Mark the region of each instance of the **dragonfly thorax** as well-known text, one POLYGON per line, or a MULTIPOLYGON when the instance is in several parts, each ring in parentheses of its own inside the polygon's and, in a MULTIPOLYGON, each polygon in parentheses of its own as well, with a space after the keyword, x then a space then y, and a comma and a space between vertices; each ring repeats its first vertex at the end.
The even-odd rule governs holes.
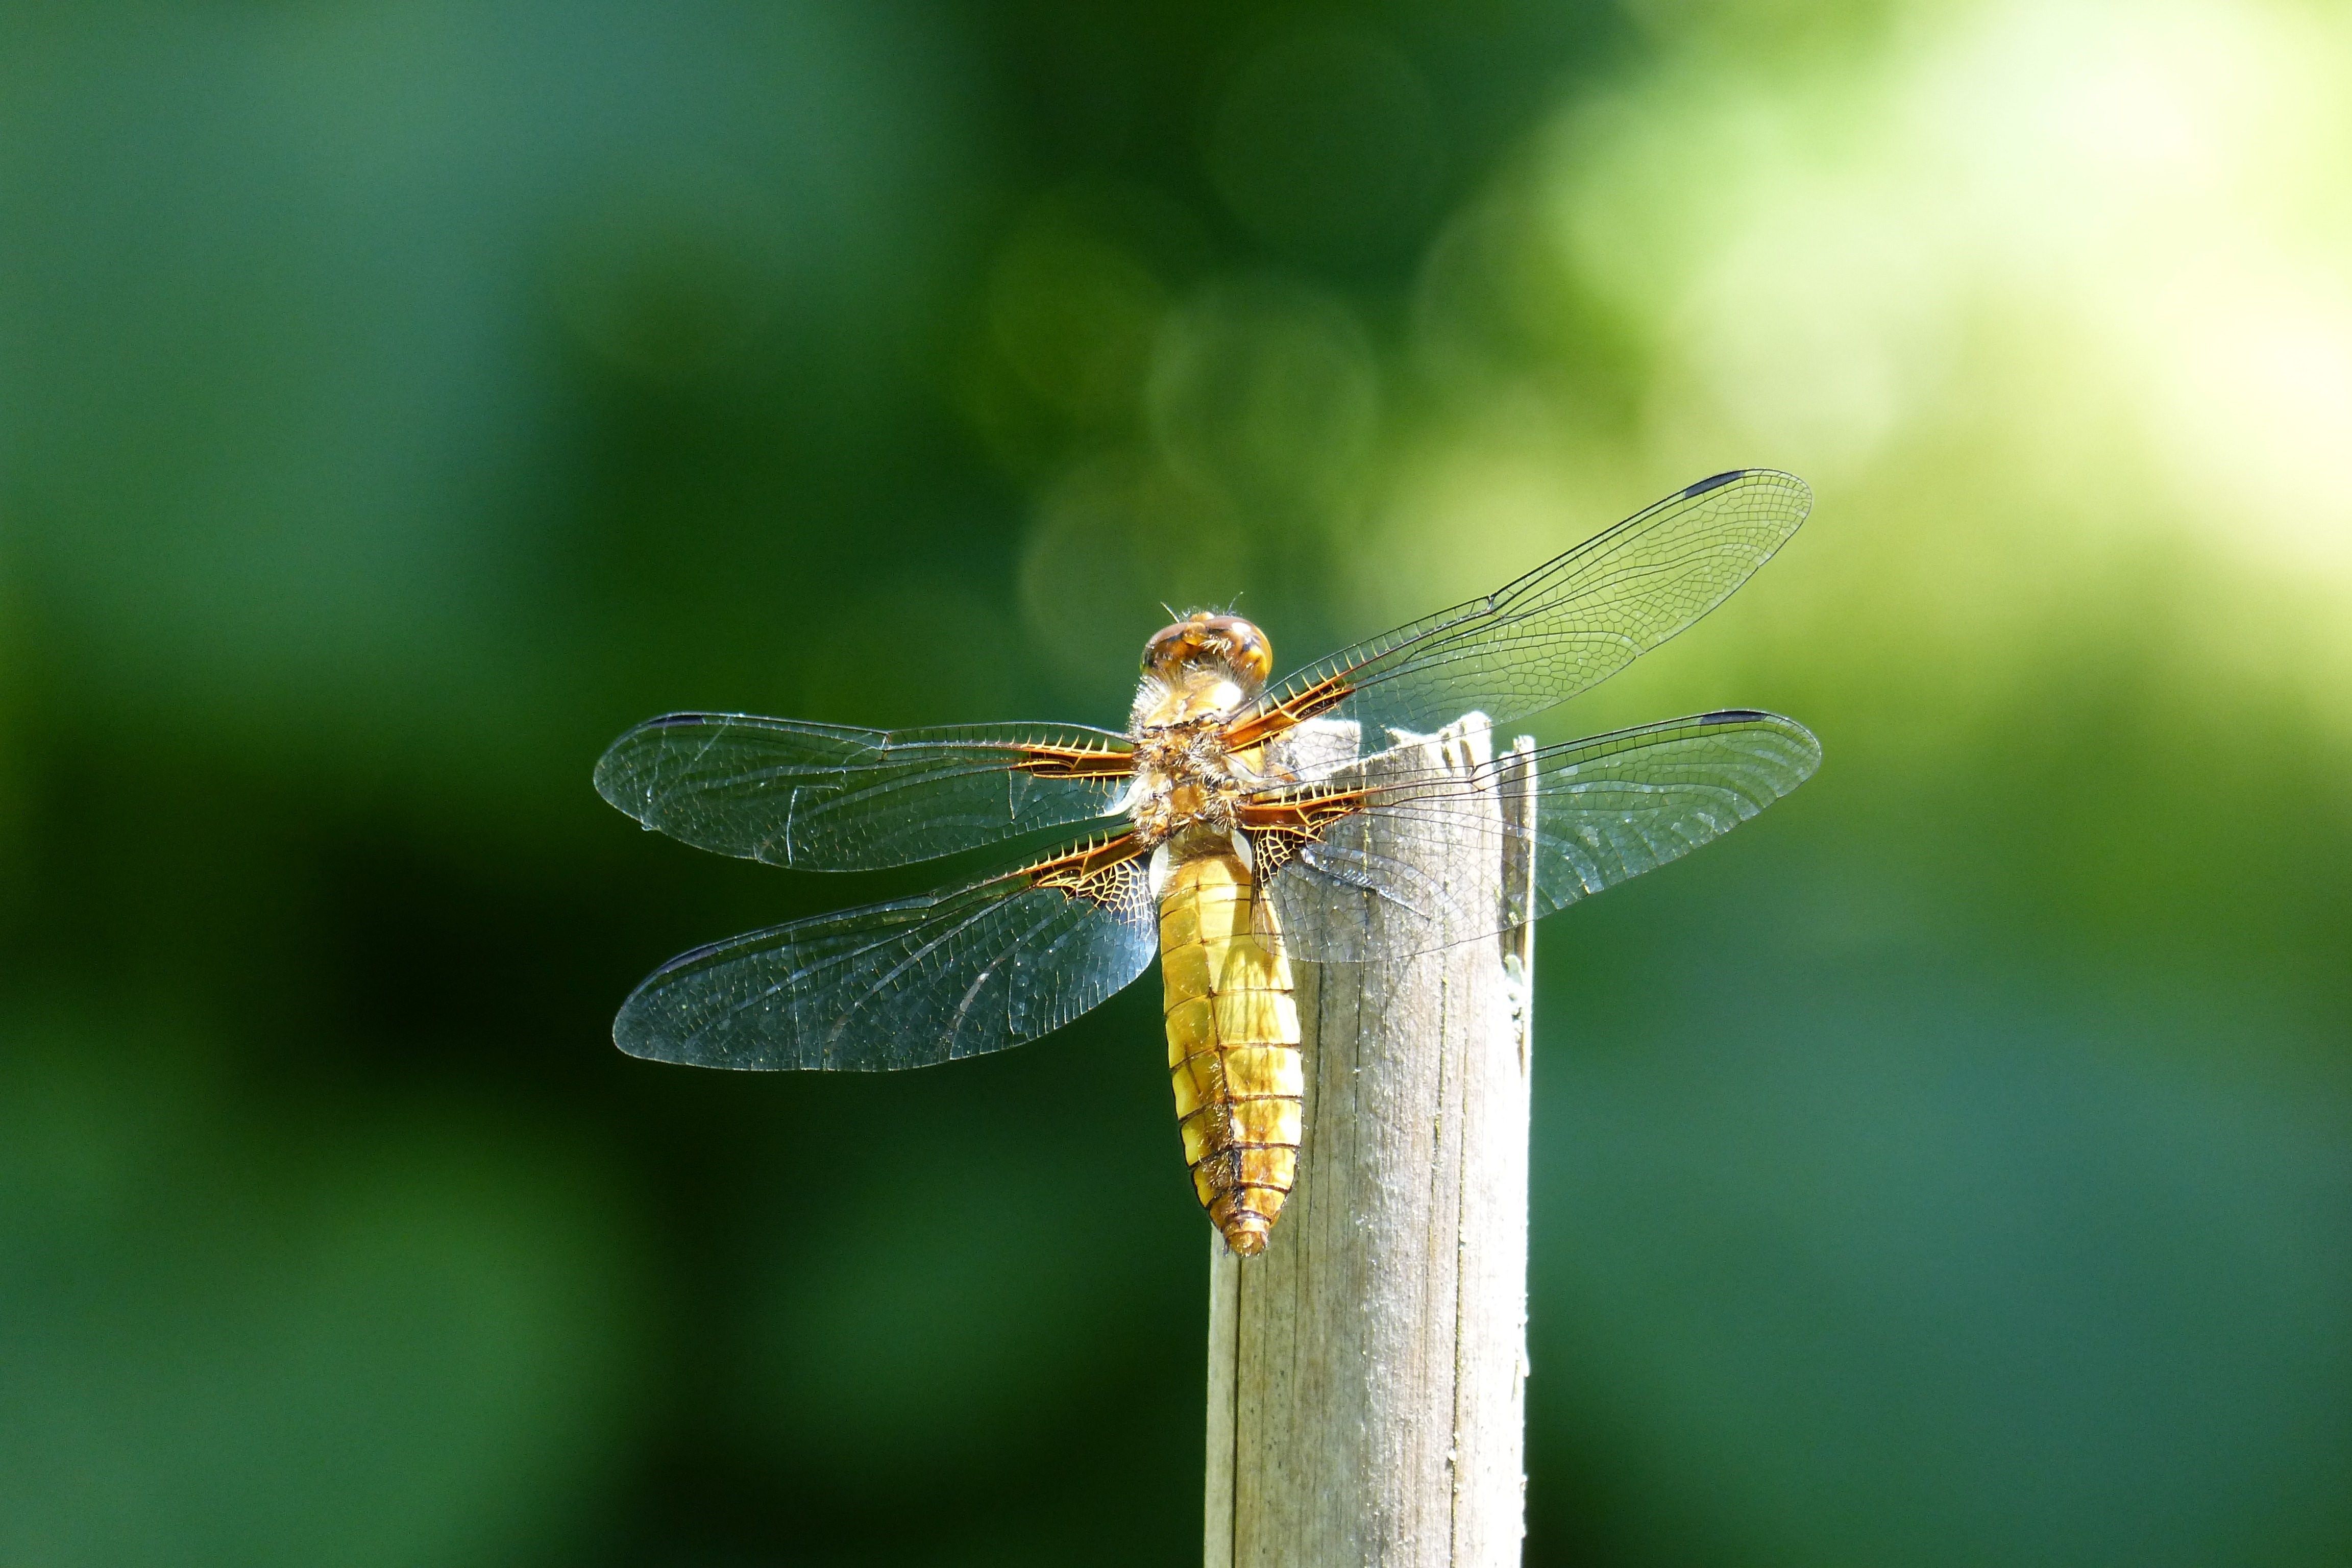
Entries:
POLYGON ((1136 739, 1134 777, 1129 810, 1144 844, 1156 846, 1195 826, 1228 836, 1235 826, 1244 785, 1222 741, 1222 718, 1213 716, 1182 723, 1140 729, 1136 739))

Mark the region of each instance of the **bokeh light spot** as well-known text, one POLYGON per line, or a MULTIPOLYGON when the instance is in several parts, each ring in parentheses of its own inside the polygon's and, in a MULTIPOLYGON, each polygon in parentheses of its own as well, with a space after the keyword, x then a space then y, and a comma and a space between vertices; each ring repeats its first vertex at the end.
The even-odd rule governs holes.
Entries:
POLYGON ((1273 278, 1249 278, 1213 284, 1191 299, 1167 323, 1157 346, 1147 394, 1151 431, 1166 458, 1204 485, 1223 490, 1254 511, 1314 510, 1332 505, 1360 481, 1377 431, 1380 402, 1379 367, 1367 335, 1343 303, 1301 286, 1273 278))

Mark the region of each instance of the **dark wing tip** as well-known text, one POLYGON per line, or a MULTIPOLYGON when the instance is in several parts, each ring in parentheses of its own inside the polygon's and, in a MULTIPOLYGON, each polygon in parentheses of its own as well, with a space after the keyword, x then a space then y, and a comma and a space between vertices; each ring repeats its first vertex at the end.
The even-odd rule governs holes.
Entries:
POLYGON ((1736 709, 1717 710, 1696 716, 1696 722, 1701 726, 1749 724, 1764 726, 1795 745, 1803 765, 1798 782, 1810 778, 1819 766, 1823 753, 1819 740, 1805 725, 1784 715, 1759 710, 1736 709))
POLYGON ((1810 513, 1813 497, 1811 489, 1801 477, 1786 471, 1766 468, 1751 468, 1723 471, 1693 483, 1669 500, 1686 500, 1698 497, 1744 480, 1755 480, 1763 488, 1779 488, 1790 493, 1798 521, 1810 513))

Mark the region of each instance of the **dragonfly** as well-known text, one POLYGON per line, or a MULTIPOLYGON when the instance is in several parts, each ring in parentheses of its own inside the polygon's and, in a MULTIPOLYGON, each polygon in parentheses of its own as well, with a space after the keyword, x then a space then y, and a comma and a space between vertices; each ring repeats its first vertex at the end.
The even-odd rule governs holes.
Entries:
POLYGON ((1803 522, 1811 492, 1792 474, 1751 468, 1702 479, 1486 595, 1349 647, 1276 680, 1266 633, 1236 615, 1198 610, 1150 636, 1126 730, 1021 722, 884 731, 730 713, 674 712, 630 729, 598 761, 593 781, 603 797, 643 825, 695 847, 789 868, 852 872, 997 847, 1012 864, 961 887, 781 924, 688 951, 659 967, 625 1000, 613 1028, 620 1049, 653 1060, 738 1069, 884 1070, 917 1068, 994 1052, 1052 1032, 1097 1006, 1160 963, 1169 1068, 1194 1194, 1234 1254, 1261 1254, 1297 1178, 1306 1086, 1292 962, 1390 963, 1512 928, 1676 858, 1754 816, 1812 775, 1822 751, 1801 723, 1757 709, 1712 711, 1463 765, 1431 765, 1425 736, 1468 718, 1489 727, 1524 719, 1584 692, 1698 620, 1744 583, 1803 522), (1531 883, 1510 903, 1446 908, 1414 858, 1491 821, 1506 765, 1526 805, 1507 823, 1531 883))

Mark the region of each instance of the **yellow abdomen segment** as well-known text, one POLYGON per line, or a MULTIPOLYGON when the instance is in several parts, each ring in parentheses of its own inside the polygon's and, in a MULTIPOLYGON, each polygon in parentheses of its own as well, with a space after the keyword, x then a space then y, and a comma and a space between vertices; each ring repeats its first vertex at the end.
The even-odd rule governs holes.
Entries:
POLYGON ((1159 907, 1169 1058, 1185 1154, 1200 1201, 1235 1254, 1259 1254, 1294 1183, 1302 1121, 1304 1081, 1299 1026, 1289 964, 1280 951, 1271 908, 1259 908, 1250 870, 1228 849, 1178 862, 1171 870, 1159 907))

